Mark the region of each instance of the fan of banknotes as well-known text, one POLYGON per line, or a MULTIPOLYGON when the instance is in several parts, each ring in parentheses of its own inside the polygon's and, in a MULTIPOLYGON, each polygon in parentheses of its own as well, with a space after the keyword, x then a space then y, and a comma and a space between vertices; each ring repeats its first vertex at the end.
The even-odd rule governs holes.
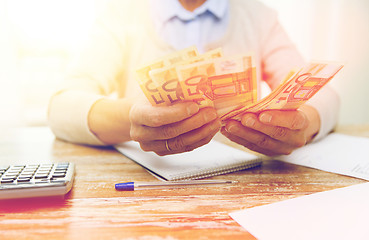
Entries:
POLYGON ((202 107, 210 106, 215 108, 221 120, 234 119, 239 120, 241 115, 246 112, 258 113, 264 110, 278 109, 283 110, 294 110, 311 98, 341 70, 344 65, 333 63, 309 63, 298 71, 290 73, 283 82, 266 97, 257 101, 257 87, 256 70, 252 60, 252 56, 244 56, 224 57, 220 48, 209 51, 200 55, 195 47, 190 47, 185 49, 172 53, 142 67, 137 70, 137 79, 142 90, 152 105, 157 106, 166 106, 182 101, 196 101, 202 107))

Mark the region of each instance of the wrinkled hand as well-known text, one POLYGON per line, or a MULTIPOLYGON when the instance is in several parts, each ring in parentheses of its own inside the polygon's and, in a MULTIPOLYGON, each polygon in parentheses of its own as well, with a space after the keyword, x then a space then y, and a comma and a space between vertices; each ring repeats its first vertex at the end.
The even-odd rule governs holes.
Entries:
POLYGON ((152 106, 148 103, 138 103, 132 106, 130 113, 130 118, 131 126, 130 133, 131 139, 139 142, 141 147, 145 151, 152 151, 161 156, 166 155, 190 151, 208 143, 219 130, 221 126, 221 123, 214 108, 207 108, 199 109, 198 104, 191 102, 182 102, 169 106, 162 107, 156 106, 152 106))
POLYGON ((295 149, 303 146, 311 140, 317 133, 320 127, 320 121, 316 111, 306 108, 306 112, 298 110, 294 111, 287 111, 271 110, 262 112, 259 114, 247 113, 243 115, 240 122, 233 120, 228 121, 221 131, 230 140, 242 145, 251 150, 270 156, 281 155, 281 154, 288 155, 295 149))

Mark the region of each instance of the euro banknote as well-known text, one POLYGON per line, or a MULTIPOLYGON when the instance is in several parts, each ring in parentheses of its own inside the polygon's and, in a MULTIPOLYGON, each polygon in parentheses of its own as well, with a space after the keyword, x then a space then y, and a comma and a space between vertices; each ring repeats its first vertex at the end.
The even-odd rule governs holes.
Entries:
POLYGON ((196 47, 191 47, 175 52, 165 56, 145 65, 137 70, 136 69, 137 80, 142 90, 146 97, 152 105, 167 105, 159 91, 157 86, 155 82, 154 83, 149 74, 150 71, 161 68, 170 66, 179 62, 184 61, 190 59, 199 55, 196 47))
POLYGON ((291 76, 265 98, 253 104, 244 106, 229 112, 221 117, 222 120, 233 119, 239 120, 242 114, 246 112, 251 112, 256 113, 267 110, 295 110, 311 98, 325 85, 343 68, 343 64, 331 63, 309 63, 299 71, 291 76))
POLYGON ((149 75, 155 85, 161 96, 163 101, 168 105, 181 101, 190 99, 184 97, 182 89, 178 79, 177 68, 181 66, 185 66, 218 58, 222 57, 222 52, 220 48, 218 48, 205 53, 200 55, 194 56, 190 58, 179 61, 171 65, 149 71, 149 75))
POLYGON ((240 120, 242 114, 247 112, 258 113, 265 110, 294 110, 298 108, 312 97, 342 69, 343 65, 334 63, 311 62, 297 71, 291 71, 282 83, 266 97, 257 101, 257 88, 256 69, 251 55, 242 56, 224 57, 221 49, 215 49, 200 55, 195 47, 190 47, 165 56, 144 66, 137 70, 138 82, 145 95, 152 105, 164 106, 183 101, 196 101, 202 107, 210 106, 216 109, 219 117, 224 122, 230 119, 240 120))
POLYGON ((251 56, 238 56, 240 57, 217 58, 206 61, 199 62, 188 65, 181 65, 176 68, 180 85, 183 93, 184 99, 197 102, 200 106, 208 106, 210 101, 217 112, 219 116, 220 116, 240 106, 251 104, 257 100, 257 90, 255 68, 253 65, 251 56))

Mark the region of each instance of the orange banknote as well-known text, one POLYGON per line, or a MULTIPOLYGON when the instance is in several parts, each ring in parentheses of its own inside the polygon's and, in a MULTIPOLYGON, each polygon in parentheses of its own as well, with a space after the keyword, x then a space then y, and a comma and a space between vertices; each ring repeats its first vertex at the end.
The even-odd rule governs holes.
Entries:
POLYGON ((309 63, 298 72, 293 75, 287 80, 285 81, 268 96, 252 105, 246 105, 238 109, 228 112, 226 115, 222 116, 222 120, 233 119, 239 120, 242 114, 246 112, 252 112, 257 113, 266 110, 294 110, 298 108, 312 97, 325 85, 342 69, 343 65, 331 63, 309 63))
POLYGON ((199 55, 196 47, 191 47, 172 53, 161 58, 140 68, 136 72, 138 82, 147 99, 149 100, 152 105, 167 105, 159 91, 157 86, 155 82, 153 82, 149 74, 151 70, 165 67, 170 66, 179 62, 187 60, 191 58, 199 55))
POLYGON ((184 99, 198 102, 200 106, 205 105, 209 102, 212 102, 217 111, 220 116, 241 105, 250 104, 256 101, 257 97, 257 92, 255 68, 253 65, 251 56, 240 56, 242 57, 223 58, 219 58, 187 65, 177 67, 177 72, 180 85, 183 93, 184 99))
POLYGON ((178 79, 177 70, 176 70, 178 66, 188 65, 194 63, 202 62, 204 61, 222 57, 222 52, 220 48, 218 48, 197 56, 192 57, 182 61, 178 61, 178 62, 169 66, 164 67, 151 70, 149 74, 152 80, 155 84, 164 102, 169 105, 186 99, 183 94, 181 86, 178 79))

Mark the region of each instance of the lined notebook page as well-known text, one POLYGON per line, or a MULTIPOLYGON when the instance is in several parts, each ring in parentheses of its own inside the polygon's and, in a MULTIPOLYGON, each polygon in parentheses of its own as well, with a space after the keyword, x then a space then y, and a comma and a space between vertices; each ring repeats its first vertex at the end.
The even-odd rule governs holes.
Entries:
POLYGON ((144 152, 140 147, 138 143, 133 141, 128 142, 115 146, 117 150, 127 157, 131 159, 153 173, 169 181, 181 180, 198 179, 223 174, 241 170, 261 165, 261 159, 256 155, 231 147, 219 142, 213 140, 208 144, 190 152, 165 156, 159 156, 152 152, 144 152))

